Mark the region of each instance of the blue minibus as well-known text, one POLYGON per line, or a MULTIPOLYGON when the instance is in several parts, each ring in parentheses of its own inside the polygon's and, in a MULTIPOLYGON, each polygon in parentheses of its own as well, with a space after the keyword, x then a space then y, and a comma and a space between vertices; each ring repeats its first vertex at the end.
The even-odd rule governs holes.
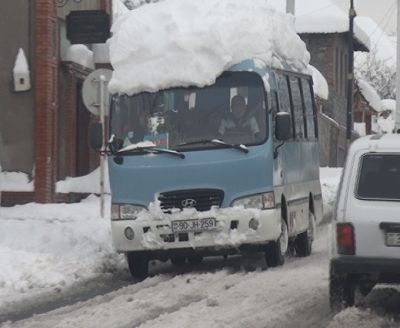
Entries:
MULTIPOLYGON (((174 87, 154 92, 144 92, 132 95, 112 94, 109 122, 108 166, 112 197, 111 220, 113 246, 119 252, 125 253, 131 274, 139 279, 148 276, 148 264, 151 259, 168 260, 177 265, 201 262, 204 256, 240 254, 262 252, 269 267, 281 265, 290 246, 298 257, 310 255, 318 221, 322 218, 322 200, 319 176, 319 150, 317 121, 311 77, 291 69, 277 69, 250 59, 235 65, 221 74, 212 85, 201 87, 174 87)), ((91 133, 92 143, 98 145, 95 134, 91 133)))

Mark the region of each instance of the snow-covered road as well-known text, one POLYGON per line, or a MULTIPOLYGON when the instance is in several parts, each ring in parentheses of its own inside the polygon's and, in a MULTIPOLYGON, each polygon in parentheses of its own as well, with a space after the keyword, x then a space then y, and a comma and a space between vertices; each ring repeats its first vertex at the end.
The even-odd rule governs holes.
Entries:
MULTIPOLYGON (((327 225, 320 232, 313 256, 304 259, 288 258, 284 267, 265 270, 258 269, 252 273, 239 268, 244 261, 238 258, 225 261, 221 258, 213 258, 196 268, 194 272, 173 275, 172 265, 166 264, 157 264, 152 267, 153 272, 166 272, 148 279, 143 282, 131 285, 95 298, 12 324, 7 322, 3 327, 151 327, 236 327, 310 327, 325 326, 330 320, 330 313, 327 301, 327 264, 326 247, 327 225)), ((254 258, 245 263, 261 266, 262 259, 254 258)))
POLYGON ((324 225, 320 229, 312 256, 305 258, 288 258, 284 266, 265 270, 260 269, 262 260, 257 258, 245 261, 238 257, 225 261, 221 258, 212 258, 196 268, 191 267, 191 272, 176 274, 176 269, 170 265, 156 262, 152 267, 152 272, 159 274, 140 283, 134 283, 97 297, 23 320, 12 323, 8 322, 1 325, 2 328, 91 327, 150 327, 154 328, 161 327, 294 327, 398 327, 400 322, 394 319, 400 299, 400 293, 391 288, 377 290, 361 304, 360 309, 354 308, 344 311, 333 318, 328 306, 328 261, 327 246, 328 226, 324 225), (245 263, 259 266, 256 271, 248 272, 240 268, 245 263), (382 306, 383 297, 386 305, 382 306))

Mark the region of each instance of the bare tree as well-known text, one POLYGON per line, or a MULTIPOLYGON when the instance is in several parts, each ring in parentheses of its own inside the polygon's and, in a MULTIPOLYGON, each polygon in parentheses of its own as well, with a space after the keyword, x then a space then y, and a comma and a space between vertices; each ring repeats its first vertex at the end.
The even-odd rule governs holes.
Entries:
POLYGON ((389 62, 389 60, 383 60, 378 58, 376 50, 369 53, 363 55, 364 60, 356 60, 355 67, 355 74, 356 78, 360 78, 368 82, 375 88, 379 95, 383 99, 395 99, 396 91, 396 67, 389 62))

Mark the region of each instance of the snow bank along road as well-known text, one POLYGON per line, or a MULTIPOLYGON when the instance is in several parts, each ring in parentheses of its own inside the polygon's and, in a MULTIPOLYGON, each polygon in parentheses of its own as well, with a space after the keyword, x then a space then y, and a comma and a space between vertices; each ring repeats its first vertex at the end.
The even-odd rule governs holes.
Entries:
MULTIPOLYGON (((313 254, 307 258, 288 258, 284 267, 249 272, 237 268, 244 263, 243 259, 237 258, 225 262, 220 258, 207 260, 191 272, 174 275, 177 270, 168 264, 157 264, 151 268, 157 275, 142 282, 130 285, 94 298, 20 321, 3 323, 0 328, 13 327, 45 328, 64 327, 164 327, 264 327, 398 327, 400 322, 394 315, 397 311, 400 300, 400 293, 396 290, 388 287, 375 291, 366 299, 362 301, 360 307, 346 310, 332 318, 328 303, 328 260, 327 247, 328 225, 320 227, 313 254)), ((258 258, 246 262, 252 264, 259 264, 258 258)))

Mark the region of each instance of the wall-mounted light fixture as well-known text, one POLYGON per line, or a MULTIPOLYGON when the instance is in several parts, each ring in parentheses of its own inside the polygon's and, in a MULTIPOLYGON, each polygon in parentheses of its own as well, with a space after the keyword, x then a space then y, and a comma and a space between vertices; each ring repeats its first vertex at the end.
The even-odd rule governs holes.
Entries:
MULTIPOLYGON (((55 0, 56 2, 57 7, 64 7, 70 0, 55 0)), ((76 3, 80 3, 83 1, 81 0, 72 0, 72 1, 76 3)))

